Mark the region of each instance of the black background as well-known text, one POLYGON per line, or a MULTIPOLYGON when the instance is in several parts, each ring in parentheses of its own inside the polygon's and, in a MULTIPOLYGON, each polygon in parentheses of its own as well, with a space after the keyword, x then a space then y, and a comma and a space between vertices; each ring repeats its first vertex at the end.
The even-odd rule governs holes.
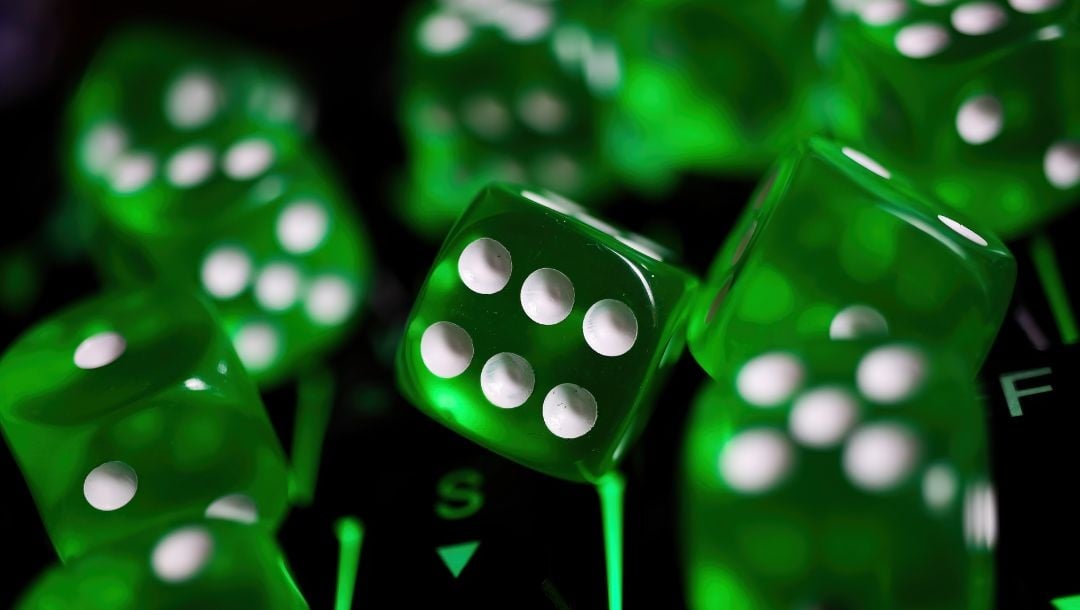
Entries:
MULTIPOLYGON (((0 260, 29 270, 35 288, 25 301, 4 297, 0 346, 52 311, 96 290, 97 283, 71 223, 70 204, 59 169, 58 145, 64 107, 98 44, 119 25, 151 22, 223 35, 286 59, 314 91, 320 111, 315 138, 336 164, 371 231, 379 271, 375 294, 355 335, 329 360, 339 388, 315 504, 292 511, 280 537, 300 586, 314 609, 332 608, 337 559, 333 522, 343 515, 358 515, 367 526, 354 608, 456 607, 547 608, 604 608, 606 603, 599 515, 595 490, 538 475, 462 440, 405 404, 394 389, 389 358, 412 298, 439 245, 419 240, 393 216, 393 190, 406 160, 395 119, 394 56, 404 3, 309 0, 301 2, 170 0, 151 3, 115 0, 55 2, 40 0, 50 16, 32 60, 34 81, 0 110, 3 191, 0 196, 0 260), (438 479, 463 467, 482 473, 484 508, 467 519, 447 521, 435 515, 438 479), (477 539, 482 544, 460 578, 453 579, 434 553, 436 546, 477 539)), ((1002 502, 999 589, 1002 608, 1045 608, 1052 595, 1080 594, 1080 530, 1071 496, 1077 480, 1074 441, 1080 420, 1074 371, 1080 369, 1074 349, 1059 346, 1054 322, 1022 240, 1012 244, 1020 264, 1018 295, 983 375, 1002 502), (1000 373, 1052 365, 1054 393, 1025 399, 1025 416, 1008 418, 996 380, 1000 373), (1052 344, 1038 351, 1013 320, 1020 307, 1028 311, 1052 344)), ((627 457, 626 607, 677 608, 684 605, 677 547, 676 492, 678 450, 687 407, 703 376, 687 357, 669 379, 644 437, 627 457)), ((675 239, 689 266, 703 273, 754 182, 691 175, 660 202, 621 193, 606 214, 632 229, 675 239)), ((11 559, 0 577, 0 606, 9 607, 20 591, 55 558, 29 494, 8 452, 0 452, 0 537, 11 559)), ((1049 229, 1070 288, 1077 265, 1073 214, 1049 229)), ((287 385, 266 394, 267 407, 283 439, 289 439, 295 388, 287 385)))

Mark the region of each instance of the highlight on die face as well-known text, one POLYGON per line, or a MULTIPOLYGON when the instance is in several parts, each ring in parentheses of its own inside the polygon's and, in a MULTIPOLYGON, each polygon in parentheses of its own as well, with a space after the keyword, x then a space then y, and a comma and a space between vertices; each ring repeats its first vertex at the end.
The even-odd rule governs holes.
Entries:
POLYGON ((327 0, 260 3, 13 0, 0 11, 0 107, 7 137, 8 199, 0 232, 0 427, 10 459, 0 461, 11 515, 0 534, 21 556, 7 571, 0 604, 20 610, 178 610, 184 608, 596 608, 981 610, 1080 606, 1075 564, 1061 553, 1080 544, 1070 489, 1060 478, 1074 467, 1076 319, 1080 176, 1080 2, 1070 0, 414 0, 379 7, 327 0))

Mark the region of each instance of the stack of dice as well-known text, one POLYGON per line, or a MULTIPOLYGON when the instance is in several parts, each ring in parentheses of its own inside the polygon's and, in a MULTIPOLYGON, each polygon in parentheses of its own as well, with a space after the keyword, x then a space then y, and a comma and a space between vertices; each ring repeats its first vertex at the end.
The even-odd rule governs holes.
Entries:
POLYGON ((366 292, 372 268, 362 227, 344 189, 309 138, 313 106, 292 75, 272 62, 232 45, 158 30, 132 30, 115 36, 95 58, 70 106, 68 173, 88 230, 87 242, 107 287, 106 293, 54 316, 23 336, 0 361, 6 392, 0 407, 0 425, 27 480, 64 566, 45 576, 25 597, 20 608, 307 608, 276 547, 273 534, 285 513, 294 482, 257 390, 292 377, 342 340, 366 292))

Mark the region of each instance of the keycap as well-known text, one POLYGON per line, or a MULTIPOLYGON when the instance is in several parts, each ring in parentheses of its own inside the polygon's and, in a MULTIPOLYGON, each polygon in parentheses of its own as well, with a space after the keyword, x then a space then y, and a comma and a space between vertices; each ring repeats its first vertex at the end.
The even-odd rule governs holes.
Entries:
POLYGON ((1073 67, 1080 59, 1080 36, 1070 15, 1079 5, 1074 2, 1031 0, 936 3, 909 3, 880 0, 863 7, 860 16, 839 20, 835 81, 838 92, 837 111, 830 115, 833 131, 889 167, 901 171, 939 198, 1007 239, 1023 234, 1068 210, 1080 192, 1080 133, 1076 127, 1080 75, 1073 67))
POLYGON ((696 279, 651 241, 608 225, 566 199, 508 185, 493 185, 482 191, 458 221, 442 247, 409 318, 397 357, 398 385, 421 410, 456 431, 505 456, 552 475, 573 480, 592 480, 610 469, 627 443, 644 427, 650 397, 659 389, 659 373, 678 357, 682 343, 682 323, 696 279))
POLYGON ((684 542, 688 600, 695 608, 991 608, 993 587, 993 548, 996 541, 994 490, 987 473, 985 424, 966 361, 950 352, 936 353, 910 342, 865 340, 810 343, 757 355, 704 387, 694 404, 685 439, 684 542))
POLYGON ((165 527, 158 531, 144 533, 107 546, 48 571, 34 583, 16 606, 17 610, 155 610, 199 608, 214 610, 257 608, 268 610, 306 610, 308 606, 292 579, 286 562, 272 538, 265 531, 245 524, 219 520, 200 520, 165 527))
POLYGON ((65 562, 98 547, 183 518, 234 514, 271 531, 285 512, 287 484, 284 456, 254 386, 205 303, 188 292, 165 287, 111 293, 87 299, 40 322, 9 347, 0 361, 0 384, 6 389, 0 400, 0 426, 33 496, 57 553, 65 562))
POLYGON ((961 352, 976 372, 991 344, 1007 308, 1015 277, 1015 261, 1006 246, 990 232, 920 193, 901 176, 857 149, 813 138, 786 154, 768 174, 717 254, 691 314, 688 329, 690 349, 703 368, 714 376, 770 346, 801 338, 843 340, 861 336, 888 336, 918 340, 961 352))

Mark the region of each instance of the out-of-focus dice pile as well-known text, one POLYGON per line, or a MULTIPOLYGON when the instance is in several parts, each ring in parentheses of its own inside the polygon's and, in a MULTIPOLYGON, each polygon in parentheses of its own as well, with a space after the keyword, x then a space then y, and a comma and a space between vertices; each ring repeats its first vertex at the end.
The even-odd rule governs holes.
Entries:
MULTIPOLYGON (((61 147, 76 229, 100 276, 100 293, 36 323, 0 359, 0 424, 62 563, 28 588, 19 609, 307 608, 273 539, 287 508, 311 502, 329 405, 319 392, 301 392, 292 455, 287 459, 258 394, 289 380, 308 388, 325 384, 325 360, 350 337, 373 290, 376 252, 359 210, 384 205, 423 242, 444 240, 403 329, 396 357, 398 387, 413 404, 454 432, 539 472, 594 485, 608 480, 647 425, 654 400, 685 344, 706 375, 687 427, 681 481, 681 533, 687 602, 697 609, 829 608, 984 609, 993 607, 996 518, 982 406, 975 380, 1010 304, 1017 266, 1005 242, 1037 231, 1080 199, 1080 3, 1072 0, 424 0, 410 6, 394 53, 395 107, 407 157, 384 201, 355 203, 332 160, 313 133, 318 102, 296 74, 268 53, 195 30, 131 27, 117 31, 99 48, 67 105, 61 147), (697 248, 716 253, 703 281, 665 246, 609 223, 594 212, 627 199, 660 207, 683 179, 697 175, 761 178, 731 232, 697 248)), ((34 2, 0 11, 0 102, 34 85, 26 57, 47 58, 53 33, 34 2)))

